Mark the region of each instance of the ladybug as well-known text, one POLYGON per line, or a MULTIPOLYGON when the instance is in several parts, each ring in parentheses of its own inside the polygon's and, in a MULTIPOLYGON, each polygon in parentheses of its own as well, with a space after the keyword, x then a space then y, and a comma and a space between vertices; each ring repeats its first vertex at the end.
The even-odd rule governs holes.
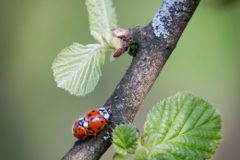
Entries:
POLYGON ((87 112, 85 116, 84 117, 85 120, 88 121, 89 121, 91 117, 99 115, 103 117, 105 120, 105 121, 109 121, 110 115, 111 112, 110 107, 102 108, 104 107, 97 109, 92 109, 91 111, 87 112))
POLYGON ((72 133, 76 138, 80 139, 84 139, 88 136, 88 132, 87 128, 88 126, 88 122, 86 121, 82 118, 75 120, 72 127, 72 133))
POLYGON ((111 109, 110 111, 110 107, 106 107, 106 108, 93 109, 87 113, 84 117, 84 121, 85 119, 88 123, 88 128, 87 126, 88 133, 95 136, 106 126, 107 122, 109 122, 110 115, 111 109))
POLYGON ((77 138, 80 139, 84 139, 89 136, 95 136, 106 126, 107 122, 109 122, 111 112, 110 107, 106 107, 106 108, 93 109, 85 114, 84 116, 80 118, 75 120, 73 124, 72 131, 73 135, 77 138))
POLYGON ((84 119, 84 120, 88 121, 92 118, 91 117, 99 115, 101 115, 98 109, 93 109, 91 110, 85 114, 84 119))
POLYGON ((102 116, 100 115, 96 115, 91 117, 90 118, 88 122, 88 129, 87 127, 88 134, 96 136, 106 125, 107 123, 106 119, 102 116))

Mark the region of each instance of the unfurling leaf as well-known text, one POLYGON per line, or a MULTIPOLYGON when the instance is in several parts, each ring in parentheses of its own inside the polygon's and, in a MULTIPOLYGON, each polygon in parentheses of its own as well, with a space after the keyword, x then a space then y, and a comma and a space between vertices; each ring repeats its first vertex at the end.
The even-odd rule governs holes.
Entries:
POLYGON ((111 43, 113 37, 110 30, 117 27, 117 17, 115 11, 115 10, 112 6, 112 1, 110 0, 86 0, 86 3, 88 11, 89 16, 90 30, 93 37, 102 44, 104 44, 106 40, 107 43, 111 43))
POLYGON ((196 97, 189 93, 180 93, 163 101, 155 106, 149 113, 146 121, 144 127, 144 135, 143 144, 149 152, 148 159, 179 160, 191 159, 198 160, 209 159, 214 153, 221 140, 221 119, 219 114, 215 110, 211 104, 200 98, 196 97))
POLYGON ((136 128, 132 125, 120 125, 116 127, 116 128, 113 132, 112 137, 113 135, 113 145, 117 153, 122 155, 125 156, 129 153, 133 154, 137 146, 137 137, 136 128))
POLYGON ((112 29, 117 27, 117 22, 115 10, 112 6, 112 0, 86 0, 86 3, 89 15, 89 19, 91 35, 101 44, 90 44, 85 46, 77 43, 75 43, 61 51, 61 52, 54 61, 52 67, 55 79, 57 86, 62 88, 68 91, 72 94, 76 95, 83 96, 93 91, 99 80, 99 77, 102 75, 101 70, 101 66, 105 60, 105 52, 108 50, 113 50, 121 47, 121 40, 118 38, 113 36, 111 30, 112 29))
POLYGON ((85 46, 77 43, 73 43, 72 45, 62 50, 59 54, 54 61, 52 66, 53 72, 57 86, 62 88, 70 92, 71 94, 83 96, 92 91, 98 83, 99 79, 102 74, 101 67, 104 63, 105 59, 105 54, 101 53, 104 51, 99 44, 90 44, 85 46))

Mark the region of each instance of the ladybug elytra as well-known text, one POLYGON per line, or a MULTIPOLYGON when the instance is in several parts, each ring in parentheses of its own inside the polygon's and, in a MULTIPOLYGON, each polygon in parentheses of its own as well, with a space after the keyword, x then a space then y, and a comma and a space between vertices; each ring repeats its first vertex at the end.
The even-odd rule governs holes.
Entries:
POLYGON ((89 134, 96 136, 105 126, 107 123, 105 119, 106 118, 102 118, 104 117, 100 115, 97 115, 90 117, 90 119, 88 123, 89 123, 87 130, 88 130, 89 134))

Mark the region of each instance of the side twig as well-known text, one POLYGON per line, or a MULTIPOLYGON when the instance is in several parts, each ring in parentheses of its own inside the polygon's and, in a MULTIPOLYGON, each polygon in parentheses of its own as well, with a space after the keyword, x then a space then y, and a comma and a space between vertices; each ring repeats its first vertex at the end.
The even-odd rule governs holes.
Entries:
MULTIPOLYGON (((164 1, 152 20, 147 26, 142 28, 136 27, 129 30, 129 38, 134 42, 138 43, 139 48, 135 57, 134 55, 132 62, 123 78, 117 86, 112 95, 107 101, 105 105, 111 105, 112 115, 111 120, 114 122, 110 125, 116 124, 128 122, 132 122, 139 108, 163 67, 176 45, 187 24, 199 3, 199 0, 164 0, 164 1)), ((106 128, 95 138, 91 138, 81 141, 76 141, 72 148, 70 149, 62 159, 65 160, 96 160, 100 158, 102 154, 106 151, 111 144, 111 130, 106 128)))

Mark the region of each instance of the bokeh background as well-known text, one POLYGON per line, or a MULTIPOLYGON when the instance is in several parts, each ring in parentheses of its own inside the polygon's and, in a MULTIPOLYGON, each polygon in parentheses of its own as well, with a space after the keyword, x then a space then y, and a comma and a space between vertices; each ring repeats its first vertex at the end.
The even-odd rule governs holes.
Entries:
MULTIPOLYGON (((131 57, 126 54, 112 64, 107 61, 103 68, 103 76, 94 92, 84 97, 76 97, 57 87, 54 81, 51 68, 51 63, 60 50, 74 42, 79 42, 83 44, 95 43, 89 33, 88 18, 84 0, 0 0, 0 74, 0 160, 53 160, 60 159, 72 145, 75 140, 71 134, 71 126, 74 119, 94 106, 101 106, 110 95, 125 72, 131 61, 131 57)), ((173 95, 177 92, 187 90, 210 101, 222 115, 223 134, 224 138, 214 158, 218 160, 240 160, 240 126, 239 122, 240 86, 240 77, 239 73, 240 67, 240 5, 239 1, 229 0, 208 0, 201 3, 187 27, 176 48, 153 87, 137 115, 134 123, 142 130, 146 114, 151 107, 163 98, 173 95)), ((160 0, 120 0, 114 2, 116 7, 119 21, 119 26, 128 28, 137 25, 146 25, 150 21, 160 4, 160 0)), ((106 160, 111 159, 112 153, 111 148, 102 159, 106 160)))

